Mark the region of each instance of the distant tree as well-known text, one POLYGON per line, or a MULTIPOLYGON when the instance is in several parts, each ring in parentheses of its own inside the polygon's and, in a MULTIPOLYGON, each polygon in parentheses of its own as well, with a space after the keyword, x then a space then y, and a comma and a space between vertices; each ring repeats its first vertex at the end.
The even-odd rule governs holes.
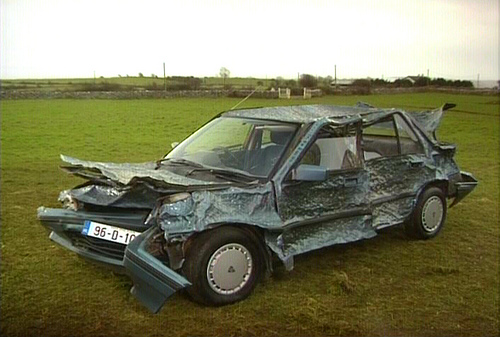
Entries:
POLYGON ((142 78, 143 77, 144 77, 143 73, 139 72, 138 76, 142 78))
POLYGON ((225 78, 229 77, 230 76, 230 72, 227 68, 223 67, 221 67, 219 73, 220 77, 225 78))
POLYGON ((389 82, 383 79, 375 78, 377 79, 371 79, 371 85, 375 87, 384 87, 388 85, 389 83, 389 82))
POLYGON ((371 81, 368 79, 357 79, 353 81, 352 86, 355 87, 360 87, 367 88, 371 87, 371 81))
POLYGON ((152 78, 157 78, 158 76, 153 73, 151 75, 152 78))
POLYGON ((297 86, 297 82, 295 80, 291 79, 289 81, 288 79, 285 83, 285 86, 288 87, 292 88, 297 86))
POLYGON ((418 78, 417 78, 414 84, 414 86, 419 87, 421 87, 429 85, 430 81, 431 80, 427 77, 422 76, 418 78))
POLYGON ((301 87, 303 87, 312 88, 317 86, 317 79, 313 75, 307 74, 302 74, 300 77, 299 83, 301 87))
POLYGON ((322 84, 325 86, 329 86, 333 81, 333 77, 329 75, 321 79, 322 84))
POLYGON ((120 79, 122 77, 119 73, 118 76, 120 79))
POLYGON ((353 81, 352 85, 354 94, 364 95, 368 95, 371 94, 371 83, 370 79, 357 79, 353 81))
POLYGON ((220 77, 223 78, 223 86, 225 89, 226 85, 226 77, 227 79, 230 75, 230 71, 227 68, 223 67, 221 67, 219 73, 220 77))
POLYGON ((473 83, 471 81, 461 80, 455 80, 452 85, 455 87, 462 87, 471 88, 473 87, 473 83))
POLYGON ((263 86, 263 82, 264 81, 261 80, 257 81, 257 86, 263 86))
POLYGON ((413 84, 410 80, 406 79, 396 79, 394 82, 394 86, 397 87, 412 87, 413 85, 413 84))
POLYGON ((448 81, 443 78, 434 78, 436 79, 432 79, 430 82, 431 85, 439 86, 440 87, 449 86, 449 81, 448 81))

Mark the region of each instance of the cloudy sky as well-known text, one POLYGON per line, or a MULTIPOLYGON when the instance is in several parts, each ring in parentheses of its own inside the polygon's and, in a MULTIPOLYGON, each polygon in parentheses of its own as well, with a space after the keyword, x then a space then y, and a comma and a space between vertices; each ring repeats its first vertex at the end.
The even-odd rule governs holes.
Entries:
POLYGON ((1 0, 0 78, 65 78, 86 77, 103 76, 163 74, 162 63, 166 63, 167 75, 215 76, 223 66, 229 69, 233 77, 276 77, 295 78, 299 72, 322 76, 333 75, 336 64, 338 78, 375 77, 393 78, 407 75, 428 74, 432 77, 476 80, 479 73, 481 80, 495 80, 499 78, 499 0, 311 0, 303 1, 283 0, 226 1, 70 0, 1 0))

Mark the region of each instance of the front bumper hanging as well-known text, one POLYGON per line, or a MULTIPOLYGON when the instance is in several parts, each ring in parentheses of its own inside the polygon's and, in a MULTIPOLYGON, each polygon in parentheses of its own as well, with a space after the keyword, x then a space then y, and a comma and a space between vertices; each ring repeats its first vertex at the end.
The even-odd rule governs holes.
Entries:
POLYGON ((189 281, 169 268, 147 251, 147 245, 153 236, 159 232, 158 227, 152 227, 146 231, 132 241, 125 250, 124 265, 127 273, 134 283, 131 292, 135 297, 153 313, 157 313, 164 304, 166 300, 176 292, 192 284, 189 281))

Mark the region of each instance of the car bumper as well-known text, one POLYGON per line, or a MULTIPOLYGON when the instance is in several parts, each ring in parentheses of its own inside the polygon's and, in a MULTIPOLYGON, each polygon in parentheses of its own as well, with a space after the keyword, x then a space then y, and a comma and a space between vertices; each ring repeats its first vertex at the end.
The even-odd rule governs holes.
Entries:
POLYGON ((152 227, 133 240, 127 247, 125 251, 124 264, 127 273, 134 283, 131 292, 135 297, 153 313, 158 312, 164 304, 166 300, 176 292, 190 285, 189 281, 169 268, 147 251, 147 245, 153 236, 159 232, 159 228, 152 227))
POLYGON ((468 194, 474 190, 478 183, 478 182, 474 177, 473 175, 467 172, 462 171, 461 173, 460 171, 461 177, 461 181, 455 183, 456 194, 454 199, 450 206, 451 208, 455 205, 468 195, 468 194))
POLYGON ((123 272, 123 258, 126 246, 121 244, 86 236, 82 234, 85 220, 92 220, 142 232, 146 229, 142 224, 144 216, 141 214, 121 214, 117 215, 109 214, 97 213, 40 207, 37 211, 37 216, 43 226, 50 231, 50 239, 67 249, 72 251, 83 257, 99 264, 107 266, 119 272, 123 272))

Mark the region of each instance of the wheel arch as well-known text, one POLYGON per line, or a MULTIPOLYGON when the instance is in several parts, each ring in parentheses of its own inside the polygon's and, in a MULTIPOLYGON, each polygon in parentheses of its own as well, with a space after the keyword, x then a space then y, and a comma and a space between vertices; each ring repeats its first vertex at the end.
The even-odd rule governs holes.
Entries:
POLYGON ((272 272, 272 253, 265 241, 264 237, 265 233, 265 229, 257 226, 245 223, 231 223, 219 223, 210 225, 204 230, 197 232, 195 232, 186 239, 183 246, 183 253, 185 257, 191 245, 194 241, 208 235, 214 231, 221 230, 225 227, 230 227, 238 229, 242 231, 251 238, 252 241, 256 243, 259 250, 260 257, 262 260, 262 266, 264 269, 264 275, 269 276, 272 272))
POLYGON ((416 204, 424 191, 431 187, 436 187, 442 190, 446 198, 448 197, 448 193, 449 181, 446 179, 435 179, 423 185, 418 191, 414 202, 416 206, 416 204))
POLYGON ((445 179, 436 179, 426 183, 419 188, 413 200, 412 210, 410 214, 409 213, 403 222, 405 223, 406 222, 411 221, 412 218, 416 207, 424 191, 431 187, 435 187, 440 188, 443 192, 445 196, 446 199, 447 197, 449 181, 445 179))
POLYGON ((447 194, 448 181, 436 179, 424 185, 418 192, 414 202, 414 206, 412 212, 404 223, 405 230, 408 235, 413 238, 426 240, 435 237, 441 230, 444 225, 448 206, 446 202, 447 194), (423 203, 429 196, 426 197, 427 192, 433 189, 438 189, 443 200, 442 216, 438 227, 434 227, 430 230, 423 230, 424 225, 422 223, 422 207, 424 207, 423 203))

